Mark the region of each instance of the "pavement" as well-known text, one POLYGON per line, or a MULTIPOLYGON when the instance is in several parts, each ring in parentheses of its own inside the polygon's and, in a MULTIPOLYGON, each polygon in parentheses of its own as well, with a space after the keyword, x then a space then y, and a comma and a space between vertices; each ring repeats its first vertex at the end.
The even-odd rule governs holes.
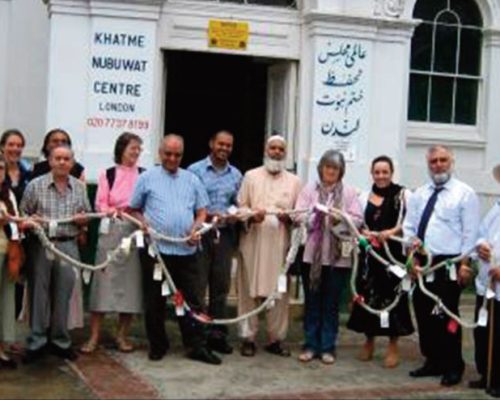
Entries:
MULTIPOLYGON (((81 355, 76 362, 65 362, 50 356, 36 364, 27 366, 21 365, 14 371, 0 370, 0 399, 130 399, 203 399, 208 398, 235 399, 411 399, 490 399, 483 391, 467 389, 468 380, 476 378, 473 362, 473 350, 472 331, 464 331, 464 355, 467 365, 463 383, 451 388, 441 387, 438 378, 410 378, 407 373, 421 364, 417 334, 400 339, 400 346, 402 362, 397 368, 389 370, 382 366, 387 339, 381 337, 377 343, 377 351, 373 362, 362 362, 355 359, 363 341, 363 336, 349 331, 342 327, 339 341, 337 362, 329 367, 316 360, 305 365, 297 360, 302 338, 300 307, 294 307, 291 314, 289 341, 293 354, 291 358, 284 358, 266 353, 263 349, 264 337, 260 338, 260 346, 255 357, 242 357, 237 350, 236 328, 231 328, 231 341, 236 351, 231 355, 223 357, 223 364, 219 366, 208 365, 185 358, 177 326, 173 318, 169 318, 167 329, 171 338, 172 348, 163 360, 154 362, 147 359, 147 345, 141 320, 135 321, 132 331, 132 337, 137 346, 136 351, 127 354, 118 352, 113 345, 113 332, 114 320, 112 316, 106 319, 105 333, 100 349, 92 355, 81 355)), ((472 317, 472 296, 468 295, 462 302, 462 313, 468 318, 472 317)), ((73 331, 75 344, 81 344, 88 334, 85 329, 73 331)), ((347 315, 343 313, 341 320, 345 326, 347 315)), ((20 337, 25 334, 25 328, 20 327, 20 337)))

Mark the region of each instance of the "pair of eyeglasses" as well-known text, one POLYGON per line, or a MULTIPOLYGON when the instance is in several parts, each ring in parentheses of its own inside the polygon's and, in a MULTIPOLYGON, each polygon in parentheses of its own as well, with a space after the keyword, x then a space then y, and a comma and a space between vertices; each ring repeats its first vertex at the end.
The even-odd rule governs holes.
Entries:
POLYGON ((166 157, 170 157, 181 158, 183 155, 183 153, 171 152, 166 152, 164 153, 166 157))

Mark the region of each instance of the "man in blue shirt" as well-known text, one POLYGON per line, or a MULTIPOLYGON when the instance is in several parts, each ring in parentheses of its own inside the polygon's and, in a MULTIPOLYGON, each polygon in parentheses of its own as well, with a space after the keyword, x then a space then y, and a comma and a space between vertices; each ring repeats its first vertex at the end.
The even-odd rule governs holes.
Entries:
MULTIPOLYGON (((203 300, 200 295, 200 274, 196 256, 196 249, 200 239, 197 229, 206 219, 208 200, 207 194, 200 180, 193 174, 179 167, 183 156, 184 144, 182 137, 172 134, 165 137, 160 147, 159 154, 162 165, 154 167, 141 175, 138 180, 130 204, 131 209, 143 212, 135 214, 158 232, 168 236, 177 237, 191 236, 187 243, 158 242, 160 254, 176 286, 194 311, 202 310, 203 300)), ((142 266, 145 304, 145 326, 150 345, 149 358, 153 360, 161 360, 169 348, 169 343, 164 324, 166 308, 166 299, 162 295, 162 282, 154 279, 155 258, 151 257, 146 249, 142 249, 140 253, 142 266)), ((203 326, 189 315, 178 317, 184 345, 189 349, 188 358, 212 364, 220 364, 221 360, 207 347, 203 326)))
MULTIPOLYGON (((210 153, 206 158, 191 165, 188 169, 198 176, 207 190, 210 202, 208 208, 208 216, 209 220, 227 213, 228 209, 232 206, 236 206, 236 199, 242 177, 242 173, 228 162, 233 146, 233 134, 227 131, 219 131, 209 140, 210 153)), ((203 250, 200 259, 202 266, 202 287, 204 295, 208 285, 209 293, 208 311, 209 315, 215 318, 225 318, 227 298, 230 289, 232 257, 236 246, 236 233, 234 222, 226 218, 221 224, 218 235, 213 231, 203 237, 202 242, 203 250)), ((232 353, 232 348, 227 341, 227 327, 223 325, 213 325, 209 333, 208 343, 211 349, 226 354, 232 353)))

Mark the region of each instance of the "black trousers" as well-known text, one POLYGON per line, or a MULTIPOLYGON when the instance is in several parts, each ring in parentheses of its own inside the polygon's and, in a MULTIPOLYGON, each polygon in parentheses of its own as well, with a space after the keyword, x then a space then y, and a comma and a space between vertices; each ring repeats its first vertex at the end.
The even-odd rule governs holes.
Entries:
MULTIPOLYGON (((439 369, 444 373, 449 372, 455 372, 462 373, 465 365, 462 356, 462 331, 459 325, 455 333, 448 331, 448 326, 450 319, 447 315, 442 312, 433 314, 436 303, 427 296, 417 287, 414 292, 413 296, 413 300, 418 329, 421 354, 426 358, 427 363, 439 369)), ((445 306, 455 314, 459 315, 458 309, 461 291, 462 289, 458 283, 449 279, 449 273, 447 267, 443 267, 434 272, 435 275, 434 282, 424 282, 427 289, 441 298, 445 306)), ((453 256, 436 256, 432 259, 434 265, 453 256)), ((452 267, 456 268, 458 273, 458 264, 452 267)))
MULTIPOLYGON (((474 330, 475 352, 475 360, 478 373, 487 379, 488 358, 489 348, 488 349, 490 326, 493 320, 494 329, 493 334, 493 338, 491 382, 491 388, 500 388, 500 301, 499 301, 493 299, 488 301, 488 323, 486 327, 476 327, 474 330), (491 301, 494 301, 494 312, 492 316, 490 313, 491 301)), ((476 309, 475 316, 476 320, 483 301, 483 296, 476 296, 476 309)))
MULTIPOLYGON (((201 266, 202 298, 204 298, 208 287, 208 303, 207 312, 211 317, 223 319, 227 317, 227 298, 230 290, 231 276, 232 257, 235 247, 235 233, 232 227, 220 229, 220 235, 217 241, 213 231, 203 236, 202 243, 203 250, 199 258, 201 266)), ((228 332, 227 326, 223 325, 211 325, 209 335, 213 337, 226 337, 228 332)))
MULTIPOLYGON (((150 351, 157 353, 166 352, 170 346, 165 326, 166 310, 166 297, 162 296, 161 291, 162 282, 153 280, 154 267, 156 260, 149 255, 146 248, 140 250, 140 257, 143 274, 143 283, 145 307, 144 319, 146 332, 150 346, 150 351)), ((196 255, 181 256, 160 254, 178 290, 182 292, 184 298, 193 310, 199 312, 202 308, 202 300, 199 296, 200 275, 196 255)), ((197 348, 206 346, 206 337, 203 325, 188 315, 177 317, 184 344, 186 348, 197 348)))

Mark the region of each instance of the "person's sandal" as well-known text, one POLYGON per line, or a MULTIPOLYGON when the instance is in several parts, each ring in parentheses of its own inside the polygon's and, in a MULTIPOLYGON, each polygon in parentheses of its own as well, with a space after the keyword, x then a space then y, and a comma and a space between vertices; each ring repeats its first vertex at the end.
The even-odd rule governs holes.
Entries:
POLYGON ((305 350, 299 355, 298 360, 305 363, 308 362, 312 361, 314 359, 315 355, 311 350, 305 350))
POLYGON ((321 362, 324 364, 329 365, 334 364, 336 360, 334 355, 330 353, 323 353, 321 356, 321 362))
POLYGON ((116 339, 116 343, 118 351, 125 353, 129 353, 133 351, 134 351, 134 346, 124 338, 122 337, 117 337, 116 339))
POLYGON ((98 345, 97 341, 89 340, 83 344, 79 349, 80 353, 85 354, 91 354, 97 349, 98 345))

